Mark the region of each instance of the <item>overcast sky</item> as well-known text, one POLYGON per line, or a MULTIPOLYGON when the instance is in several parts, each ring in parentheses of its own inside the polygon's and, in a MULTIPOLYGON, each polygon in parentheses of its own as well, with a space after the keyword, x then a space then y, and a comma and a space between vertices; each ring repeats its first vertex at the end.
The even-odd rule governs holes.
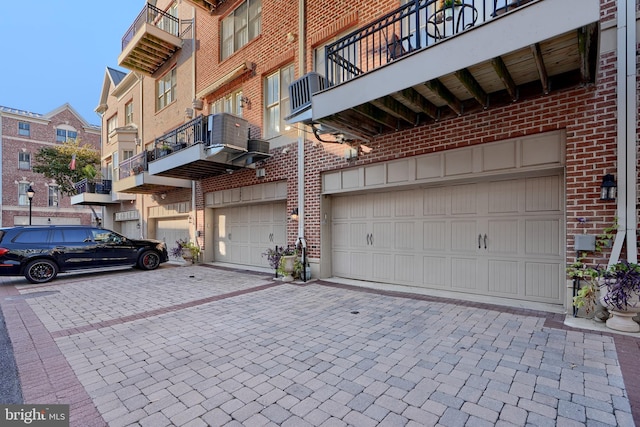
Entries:
POLYGON ((105 72, 107 66, 127 72, 116 63, 121 50, 121 39, 145 5, 146 0, 111 0, 106 2, 91 0, 19 0, 15 1, 3 1, 0 16, 2 63, 0 67, 0 105, 41 114, 45 114, 68 102, 88 123, 100 125, 100 117, 93 111, 99 103, 105 72))

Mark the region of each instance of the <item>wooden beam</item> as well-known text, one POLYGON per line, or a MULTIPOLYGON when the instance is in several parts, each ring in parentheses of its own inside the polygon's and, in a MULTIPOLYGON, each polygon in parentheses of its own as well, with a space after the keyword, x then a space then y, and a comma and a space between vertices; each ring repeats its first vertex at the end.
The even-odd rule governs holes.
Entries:
POLYGON ((398 130, 398 119, 384 111, 376 107, 370 103, 366 103, 359 106, 354 107, 353 110, 384 126, 393 130, 398 130))
POLYGON ((469 70, 465 68, 454 73, 457 78, 478 102, 479 102, 485 110, 488 106, 488 95, 477 81, 473 76, 469 70))
POLYGON ((379 109, 396 118, 404 121, 413 126, 416 125, 417 119, 417 114, 409 108, 391 97, 383 97, 370 101, 370 103, 379 109))
POLYGON ((445 102, 456 114, 461 115, 462 113, 462 102, 457 98, 437 79, 434 79, 423 84, 438 96, 444 100, 445 102))
POLYGON ((412 109, 420 111, 435 120, 437 120, 439 116, 439 112, 437 107, 421 95, 419 92, 412 88, 407 88, 391 95, 399 102, 401 98, 404 102, 409 104, 412 109))
POLYGON ((549 77, 546 70, 543 57, 539 43, 536 43, 530 46, 538 71, 544 94, 548 94, 550 92, 549 77))
POLYGON ((597 23, 593 23, 578 29, 578 36, 580 60, 581 66, 580 70, 583 84, 594 83, 595 79, 597 63, 598 40, 597 33, 597 23))
POLYGON ((517 87, 504 62, 501 57, 495 57, 491 62, 494 69, 498 76, 501 80, 507 91, 511 97, 512 101, 517 101, 518 95, 517 87))

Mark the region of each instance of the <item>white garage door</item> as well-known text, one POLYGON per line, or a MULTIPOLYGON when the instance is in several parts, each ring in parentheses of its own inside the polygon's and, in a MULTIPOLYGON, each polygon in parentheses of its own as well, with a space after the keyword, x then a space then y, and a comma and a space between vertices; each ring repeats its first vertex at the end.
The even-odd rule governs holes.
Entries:
POLYGON ((176 241, 180 239, 189 240, 189 227, 188 219, 157 219, 156 238, 157 239, 165 242, 171 259, 176 259, 171 257, 171 249, 177 246, 176 241))
POLYGON ((215 257, 216 261, 254 266, 269 267, 268 260, 261 255, 269 248, 286 245, 286 202, 273 203, 215 209, 214 216, 215 226, 214 241, 215 257))
POLYGON ((135 239, 140 238, 140 228, 138 220, 131 220, 129 221, 121 221, 119 225, 120 225, 120 229, 121 233, 127 237, 135 239))
POLYGON ((564 275, 562 252, 563 212, 561 175, 500 180, 433 188, 422 188, 400 191, 336 197, 333 201, 332 236, 332 259, 334 276, 520 299, 561 304, 563 298, 561 285, 564 275))

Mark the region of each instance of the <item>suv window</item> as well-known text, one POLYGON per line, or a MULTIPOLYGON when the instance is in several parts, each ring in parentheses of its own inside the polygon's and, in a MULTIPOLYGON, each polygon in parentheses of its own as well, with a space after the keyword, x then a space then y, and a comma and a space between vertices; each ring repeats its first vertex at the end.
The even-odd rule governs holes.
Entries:
POLYGON ((114 232, 112 232, 107 230, 93 229, 91 231, 93 235, 93 239, 97 242, 114 243, 122 243, 122 237, 114 232))
POLYGON ((27 230, 20 233, 14 238, 13 243, 33 243, 38 244, 47 243, 48 239, 48 235, 49 231, 47 230, 27 230))
POLYGON ((61 243, 75 243, 86 242, 91 241, 85 229, 55 229, 53 237, 52 242, 61 243))

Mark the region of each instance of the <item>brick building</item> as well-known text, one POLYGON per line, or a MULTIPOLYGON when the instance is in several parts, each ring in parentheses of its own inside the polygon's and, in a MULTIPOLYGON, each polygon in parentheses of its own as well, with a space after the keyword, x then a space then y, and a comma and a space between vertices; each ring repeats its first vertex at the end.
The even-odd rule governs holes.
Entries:
MULTIPOLYGON (((598 235, 618 217, 619 231, 609 250, 586 252, 586 261, 594 264, 617 258, 637 259, 637 66, 636 2, 608 0, 469 0, 446 8, 441 1, 306 2, 191 0, 178 4, 158 2, 159 11, 178 15, 174 39, 146 26, 132 37, 134 47, 124 47, 119 64, 142 76, 142 110, 153 112, 156 122, 142 122, 145 163, 129 192, 146 195, 137 204, 146 234, 171 236, 171 228, 185 231, 204 248, 203 260, 250 266, 266 266, 262 252, 277 244, 294 244, 302 237, 308 249, 314 276, 348 278, 485 298, 568 306, 570 293, 564 268, 578 255, 574 234, 598 235), (175 69, 176 85, 187 85, 166 105, 162 105, 167 73, 175 69), (142 181, 162 178, 191 180, 191 188, 172 185, 150 188, 142 181), (604 177, 616 180, 618 197, 601 197, 604 177), (162 37, 164 50, 160 58, 135 52, 150 52, 152 37, 162 37), (171 141, 171 151, 159 150, 171 141)), ((147 20, 157 28, 161 18, 147 20)))
MULTIPOLYGON (((46 114, 41 114, 0 106, 0 138, 2 154, 0 186, 2 205, 1 222, 2 226, 24 225, 29 224, 29 212, 31 207, 31 224, 88 224, 95 220, 91 210, 85 207, 72 205, 69 197, 62 197, 56 183, 32 171, 32 163, 35 153, 42 148, 62 143, 69 138, 78 139, 83 144, 87 144, 100 149, 100 127, 90 124, 83 118, 68 104, 65 104, 46 114), (33 189, 34 194, 30 203, 27 193, 29 186, 33 189)), ((96 213, 101 216, 100 208, 96 213)))

